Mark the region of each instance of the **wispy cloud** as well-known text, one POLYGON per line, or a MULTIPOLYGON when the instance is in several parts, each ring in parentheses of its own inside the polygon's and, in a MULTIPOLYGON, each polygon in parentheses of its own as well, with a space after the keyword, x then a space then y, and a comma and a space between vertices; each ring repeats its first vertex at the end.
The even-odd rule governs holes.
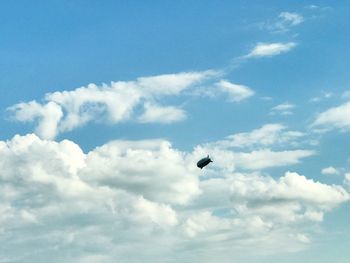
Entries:
POLYGON ((279 167, 298 163, 304 158, 311 156, 315 154, 314 150, 302 149, 294 149, 300 144, 296 143, 305 135, 300 132, 287 130, 285 126, 278 124, 266 124, 260 128, 249 132, 234 134, 226 137, 225 139, 197 146, 195 153, 199 156, 204 155, 209 152, 216 157, 215 165, 230 171, 238 169, 247 171, 267 169, 274 167, 279 167))
POLYGON ((216 84, 220 90, 228 95, 230 101, 238 102, 246 99, 254 95, 254 91, 248 87, 243 85, 235 84, 226 80, 222 80, 216 84))
POLYGON ((292 109, 296 108, 295 107, 295 105, 287 102, 280 104, 276 106, 271 109, 270 114, 290 115, 293 114, 292 109))
POLYGON ((332 92, 328 92, 322 91, 320 96, 317 96, 310 99, 310 102, 320 102, 320 101, 328 99, 332 97, 333 95, 333 93, 332 92))
POLYGON ((350 101, 336 107, 333 107, 319 114, 318 114, 316 118, 312 124, 312 127, 316 128, 320 128, 326 130, 337 129, 345 131, 349 131, 350 129, 350 101))
POLYGON ((80 127, 90 122, 100 122, 117 123, 128 120, 134 120, 142 122, 151 122, 170 123, 183 120, 186 116, 184 110, 177 106, 169 105, 159 106, 157 102, 162 98, 169 96, 179 96, 183 91, 194 87, 205 80, 212 79, 216 79, 217 73, 211 70, 202 72, 190 72, 138 78, 136 81, 126 81, 113 82, 109 85, 104 84, 100 86, 93 84, 70 91, 62 91, 46 94, 43 104, 35 101, 19 103, 7 109, 13 113, 14 119, 24 122, 37 122, 36 133, 43 138, 53 139, 57 134, 80 127), (139 106, 143 107, 145 111, 138 116, 135 116, 135 109, 139 106))
POLYGON ((98 122, 116 124, 125 121, 134 121, 142 123, 159 123, 168 124, 185 120, 187 116, 186 112, 181 106, 173 105, 164 105, 161 101, 167 97, 199 95, 213 97, 225 94, 233 102, 238 102, 246 99, 254 95, 254 91, 249 87, 232 83, 226 80, 220 80, 222 72, 211 70, 199 72, 188 72, 137 78, 135 81, 119 81, 101 85, 92 84, 69 91, 59 91, 47 94, 42 102, 32 101, 15 104, 7 109, 12 115, 13 119, 22 122, 33 122, 37 124, 35 131, 41 138, 52 139, 61 133, 66 132, 85 125, 91 122, 98 122))
POLYGON ((294 144, 301 138, 306 135, 299 131, 294 131, 288 130, 286 126, 276 123, 271 124, 266 124, 259 128, 253 130, 249 132, 244 132, 231 135, 227 137, 223 140, 216 142, 217 146, 225 148, 242 148, 249 149, 252 147, 261 147, 278 146, 283 145, 284 147, 289 144, 294 144))
POLYGON ((312 5, 314 4, 305 6, 306 9, 316 9, 321 8, 317 5, 312 5))
POLYGON ((307 9, 315 11, 327 11, 332 10, 332 7, 328 6, 325 6, 315 5, 312 4, 310 5, 305 6, 305 9, 307 9))
POLYGON ((259 43, 251 50, 249 54, 244 57, 248 58, 252 58, 267 57, 279 55, 283 53, 286 53, 293 49, 293 48, 297 46, 297 44, 293 42, 290 42, 286 43, 259 43))
POLYGON ((304 20, 304 19, 300 14, 288 12, 283 12, 279 14, 279 18, 285 23, 288 23, 293 26, 301 24, 304 20))
POLYGON ((302 15, 295 12, 281 12, 278 16, 278 17, 269 21, 260 24, 261 28, 273 33, 284 33, 289 32, 291 28, 299 25, 303 23, 304 22, 304 18, 302 15))

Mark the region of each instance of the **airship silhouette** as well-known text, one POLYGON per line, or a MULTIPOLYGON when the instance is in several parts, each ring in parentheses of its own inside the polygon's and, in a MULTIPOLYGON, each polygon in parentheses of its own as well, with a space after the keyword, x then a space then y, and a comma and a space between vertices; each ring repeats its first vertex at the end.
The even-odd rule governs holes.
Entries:
POLYGON ((210 159, 209 154, 207 157, 203 158, 197 162, 197 167, 201 169, 207 165, 211 162, 214 162, 210 159))

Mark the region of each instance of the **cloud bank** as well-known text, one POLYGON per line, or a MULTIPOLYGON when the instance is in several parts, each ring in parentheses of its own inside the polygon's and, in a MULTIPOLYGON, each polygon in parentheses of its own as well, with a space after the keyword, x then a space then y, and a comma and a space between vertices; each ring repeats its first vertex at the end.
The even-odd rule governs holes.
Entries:
MULTIPOLYGON (((297 173, 287 172, 278 179, 261 174, 258 170, 265 166, 254 160, 253 172, 238 173, 227 169, 226 164, 219 161, 220 157, 214 151, 215 160, 212 167, 208 167, 206 180, 195 165, 198 148, 192 152, 183 152, 172 147, 171 143, 165 140, 111 141, 85 154, 76 143, 68 140, 58 142, 41 139, 34 134, 15 136, 10 141, 0 141, 0 191, 1 231, 0 240, 3 245, 0 251, 10 261, 44 261, 50 259, 54 262, 113 262, 117 259, 123 262, 155 262, 155 258, 169 258, 169 262, 177 262, 182 257, 190 263, 194 255, 204 262, 209 262, 216 257, 227 263, 237 250, 250 249, 251 245, 259 247, 254 253, 268 253, 278 247, 281 251, 298 250, 311 242, 313 231, 309 224, 322 221, 325 213, 349 199, 349 195, 341 186, 322 184, 297 173), (206 252, 202 254, 203 247, 206 252)), ((282 131, 283 127, 277 125, 264 127, 251 133, 232 135, 233 141, 260 133, 267 129, 282 131)), ((265 162, 284 158, 271 156, 263 152, 265 162)), ((245 162, 234 157, 233 165, 239 167, 245 162)), ((261 143, 266 147, 277 138, 261 143)), ((283 141, 289 141, 287 130, 283 141)))

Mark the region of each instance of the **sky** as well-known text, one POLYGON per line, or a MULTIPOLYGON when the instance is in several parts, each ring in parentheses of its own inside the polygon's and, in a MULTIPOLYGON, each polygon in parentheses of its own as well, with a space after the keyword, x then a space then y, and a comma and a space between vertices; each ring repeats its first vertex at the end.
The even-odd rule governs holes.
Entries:
POLYGON ((0 93, 0 262, 156 262, 289 263, 294 262, 347 263, 350 256, 350 226, 348 222, 350 215, 350 133, 349 20, 350 4, 346 1, 141 1, 9 1, 0 7, 0 93), (209 154, 214 161, 201 170, 196 167, 197 161, 209 154))

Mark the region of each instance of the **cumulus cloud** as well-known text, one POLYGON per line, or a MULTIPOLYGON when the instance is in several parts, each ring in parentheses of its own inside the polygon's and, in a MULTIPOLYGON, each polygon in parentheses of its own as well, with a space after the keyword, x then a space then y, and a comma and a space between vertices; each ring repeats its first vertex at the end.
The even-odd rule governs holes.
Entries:
POLYGON ((235 102, 238 102, 248 98, 254 95, 254 91, 249 88, 249 87, 242 85, 235 84, 225 80, 221 80, 217 85, 221 91, 222 91, 228 95, 229 99, 235 102))
POLYGON ((317 128, 325 129, 326 130, 337 129, 345 131, 348 131, 350 128, 350 102, 347 102, 339 106, 331 108, 317 115, 316 120, 312 123, 312 127, 317 128))
MULTIPOLYGON (((8 141, 0 141, 0 190, 1 232, 0 239, 5 256, 10 261, 46 261, 51 258, 55 262, 113 262, 117 259, 123 262, 155 262, 155 258, 171 258, 170 262, 178 262, 182 257, 190 263, 193 259, 189 253, 199 253, 203 247, 208 247, 202 261, 220 257, 224 263, 237 251, 254 246, 261 247, 254 253, 266 253, 279 247, 283 251, 301 248, 311 241, 312 231, 299 226, 311 222, 322 222, 324 213, 349 199, 348 194, 342 187, 316 182, 296 173, 289 172, 277 179, 264 175, 256 171, 245 173, 234 173, 219 165, 213 170, 207 169, 210 178, 200 179, 201 171, 195 166, 198 148, 192 152, 185 152, 175 149, 170 142, 161 139, 134 141, 120 140, 109 142, 87 153, 83 152, 77 144, 68 140, 58 142, 41 139, 34 134, 24 136, 16 136, 8 141)), ((238 167, 243 164, 241 153, 232 152, 238 167)), ((256 163, 254 170, 266 166, 258 161, 251 161, 256 163)), ((284 130, 276 125, 275 130, 284 130)), ((284 159, 281 152, 278 158, 284 159)), ((216 162, 221 163, 219 156, 216 162)), ((269 145, 269 141, 262 144, 269 145)))
POLYGON ((297 44, 293 42, 289 42, 287 43, 258 43, 250 52, 246 57, 247 58, 251 58, 268 57, 282 54, 288 52, 295 47, 296 47, 297 44))
POLYGON ((288 172, 278 179, 256 173, 242 174, 230 173, 224 178, 211 178, 200 183, 203 194, 197 197, 198 211, 185 220, 182 226, 185 234, 203 246, 213 242, 231 251, 237 249, 251 251, 249 245, 264 243, 264 253, 273 253, 277 248, 286 251, 297 250, 311 242, 312 227, 315 223, 323 221, 324 214, 340 204, 349 200, 349 195, 342 187, 333 185, 332 186, 313 181, 298 173, 288 172), (202 210, 205 206, 211 210, 202 210))
MULTIPOLYGON (((183 155, 172 148, 169 143, 162 141, 130 142, 115 142, 97 149, 85 155, 77 144, 67 140, 59 142, 42 140, 33 134, 26 136, 16 136, 10 141, 0 143, 0 177, 1 183, 0 212, 1 232, 6 234, 0 237, 1 242, 6 245, 2 247, 11 261, 29 261, 27 260, 45 261, 52 257, 58 262, 63 261, 66 253, 72 249, 77 252, 66 259, 67 262, 78 262, 79 256, 90 257, 85 251, 94 251, 90 258, 100 258, 97 254, 112 255, 120 255, 117 250, 122 250, 123 246, 133 239, 135 247, 142 234, 149 236, 158 231, 160 236, 180 223, 177 213, 170 204, 184 204, 199 193, 197 176, 188 169, 183 155), (165 166, 173 163, 169 171, 165 166)), ((106 262, 112 262, 108 258, 106 262)))
POLYGON ((172 148, 168 141, 160 140, 149 140, 145 141, 114 141, 100 147, 88 154, 86 161, 90 164, 82 172, 85 179, 98 185, 104 185, 113 187, 144 196, 150 200, 160 202, 165 202, 173 204, 185 204, 194 196, 199 193, 197 174, 197 168, 187 161, 185 154, 172 148))
POLYGON ((206 203, 211 209, 211 214, 207 211, 199 212, 188 218, 183 226, 186 234, 193 238, 200 238, 204 244, 210 240, 230 242, 231 249, 242 248, 242 244, 249 241, 250 244, 263 242, 265 246, 265 252, 271 249, 283 249, 288 244, 288 248, 293 250, 300 246, 311 242, 310 236, 312 227, 315 223, 323 221, 324 214, 340 204, 349 200, 349 194, 340 186, 322 184, 297 173, 287 172, 278 179, 256 173, 230 174, 224 178, 213 178, 203 181, 201 187, 204 193, 197 198, 201 209, 206 203), (244 237, 245 242, 242 242, 242 234, 244 237), (308 230, 302 229, 302 224, 308 230), (292 235, 298 229, 299 233, 292 235))
POLYGON ((25 122, 29 122, 37 119, 38 124, 36 128, 36 133, 41 135, 45 138, 52 138, 56 136, 57 131, 58 127, 57 127, 63 115, 63 112, 60 106, 56 103, 51 101, 44 105, 40 104, 35 101, 33 101, 26 103, 20 103, 13 106, 8 109, 15 112, 15 118, 19 121, 25 122))
POLYGON ((166 96, 176 96, 180 94, 185 90, 193 87, 205 80, 216 77, 217 73, 211 70, 202 72, 190 72, 175 74, 171 74, 139 78, 134 81, 125 81, 113 82, 109 85, 104 84, 100 86, 93 84, 70 91, 59 91, 52 93, 46 94, 45 98, 43 103, 33 101, 26 103, 20 103, 8 108, 9 111, 13 113, 14 119, 24 122, 37 121, 36 132, 41 138, 52 139, 58 134, 84 125, 89 122, 96 121, 108 122, 113 124, 132 119, 142 122, 156 122, 169 123, 182 120, 186 117, 185 112, 180 108, 176 106, 159 106, 156 101, 166 96), (139 116, 135 116, 135 111, 138 106, 144 106, 144 112, 139 116))
POLYGON ((330 167, 323 168, 321 171, 322 174, 327 175, 335 175, 339 174, 339 171, 335 168, 332 166, 328 166, 330 167))
MULTIPOLYGON (((308 179, 304 176, 291 172, 287 172, 284 176, 280 177, 277 181, 268 177, 255 176, 238 178, 232 182, 231 189, 233 199, 242 198, 246 201, 248 201, 247 206, 251 206, 258 209, 267 205, 272 205, 275 203, 283 204, 284 203, 288 204, 296 202, 299 203, 297 210, 293 211, 296 213, 301 213, 305 215, 306 210, 301 209, 300 205, 304 205, 307 209, 309 205, 315 211, 324 212, 349 199, 349 195, 341 186, 332 186, 313 181, 312 179, 308 179)), ((299 215, 288 218, 285 220, 295 220, 299 219, 299 215)), ((267 212, 278 213, 281 211, 264 211, 267 212)))

